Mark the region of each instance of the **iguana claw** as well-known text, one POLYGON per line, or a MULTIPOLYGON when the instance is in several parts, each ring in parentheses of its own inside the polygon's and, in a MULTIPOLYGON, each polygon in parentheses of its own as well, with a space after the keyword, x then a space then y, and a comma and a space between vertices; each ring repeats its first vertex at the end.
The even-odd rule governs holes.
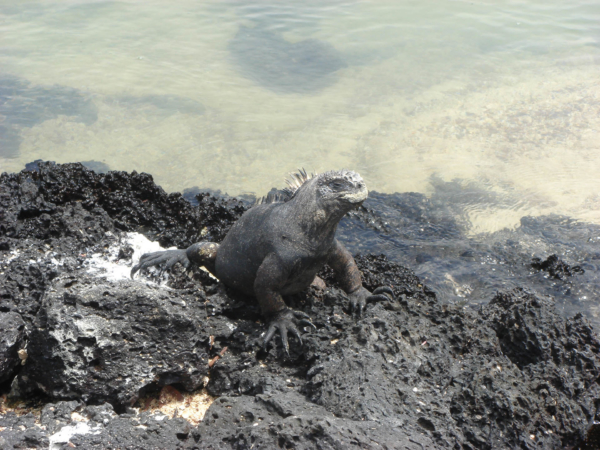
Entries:
POLYGON ((387 286, 381 286, 376 288, 371 295, 366 298, 367 302, 385 301, 390 300, 394 300, 395 296, 393 291, 391 287, 387 286))
POLYGON ((296 326, 310 326, 316 329, 316 327, 310 320, 310 316, 303 312, 286 308, 274 314, 270 322, 268 330, 263 343, 263 347, 266 351, 268 344, 273 337, 277 329, 279 330, 283 347, 286 354, 289 356, 288 329, 294 334, 302 346, 302 341, 300 332, 296 326))
POLYGON ((376 288, 371 294, 366 288, 361 288, 355 292, 349 295, 350 303, 350 308, 352 312, 356 312, 358 316, 361 316, 367 303, 372 302, 394 300, 395 296, 392 289, 387 286, 383 286, 376 288))
POLYGON ((186 253, 186 250, 181 250, 168 250, 143 254, 138 263, 131 269, 131 278, 133 278, 136 272, 149 267, 165 265, 161 269, 160 274, 169 270, 178 262, 186 269, 190 266, 190 261, 186 253))

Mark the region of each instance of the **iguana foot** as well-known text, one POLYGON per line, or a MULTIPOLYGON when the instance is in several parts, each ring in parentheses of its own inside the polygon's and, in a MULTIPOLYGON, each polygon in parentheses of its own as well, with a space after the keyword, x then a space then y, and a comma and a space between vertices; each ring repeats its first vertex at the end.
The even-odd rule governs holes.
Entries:
POLYGON ((302 341, 300 332, 296 326, 310 326, 316 329, 316 327, 310 320, 310 316, 303 312, 286 308, 276 313, 272 316, 266 336, 264 340, 263 346, 266 351, 269 342, 273 337, 278 328, 281 338, 282 344, 287 355, 289 355, 288 330, 292 332, 297 338, 302 346, 302 341))
POLYGON ((186 253, 186 250, 176 250, 168 250, 143 254, 138 263, 131 269, 131 277, 132 279, 137 271, 154 266, 160 266, 164 264, 161 270, 161 274, 165 271, 171 269, 178 261, 186 270, 190 265, 190 261, 186 253))
POLYGON ((376 302, 381 301, 394 300, 395 298, 393 291, 390 287, 386 286, 377 287, 371 294, 366 288, 362 288, 349 295, 350 305, 351 312, 355 313, 359 316, 361 316, 367 303, 370 302, 376 302))

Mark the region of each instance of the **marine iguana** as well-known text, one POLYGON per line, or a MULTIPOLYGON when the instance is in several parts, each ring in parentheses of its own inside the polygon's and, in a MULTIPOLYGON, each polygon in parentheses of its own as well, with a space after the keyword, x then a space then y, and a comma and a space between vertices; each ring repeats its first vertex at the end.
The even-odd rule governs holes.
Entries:
POLYGON ((360 175, 348 170, 332 171, 310 176, 303 169, 288 181, 289 187, 277 193, 270 193, 251 208, 234 224, 221 243, 203 242, 196 243, 184 250, 169 250, 144 254, 132 269, 131 278, 139 270, 163 264, 166 271, 178 262, 186 268, 192 263, 203 266, 228 287, 256 297, 269 326, 263 345, 267 346, 278 328, 285 351, 289 354, 288 329, 302 342, 298 326, 314 326, 307 314, 287 307, 281 296, 301 292, 316 281, 321 281, 316 275, 326 263, 332 268, 341 287, 349 297, 352 310, 361 314, 367 302, 388 299, 387 294, 394 298, 390 287, 379 287, 371 294, 362 284, 360 272, 351 254, 335 237, 338 223, 347 212, 360 206, 368 196, 368 190, 360 175))

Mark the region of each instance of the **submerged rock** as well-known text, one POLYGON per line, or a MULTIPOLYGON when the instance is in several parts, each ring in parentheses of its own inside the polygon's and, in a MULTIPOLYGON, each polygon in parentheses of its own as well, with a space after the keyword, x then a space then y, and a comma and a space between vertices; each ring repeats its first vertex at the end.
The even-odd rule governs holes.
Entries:
POLYGON ((336 80, 335 73, 346 65, 340 53, 332 46, 325 42, 313 39, 308 39, 293 43, 286 40, 279 34, 260 27, 251 28, 242 25, 228 46, 233 59, 243 76, 272 91, 284 93, 300 93, 307 94, 316 92, 333 84, 336 80))
MULTIPOLYGON (((49 401, 39 416, 17 416, 0 408, 3 445, 36 447, 133 448, 449 448, 472 449, 513 448, 562 448, 583 444, 590 423, 598 419, 595 406, 600 400, 600 344, 589 323, 580 315, 566 319, 558 315, 553 298, 522 289, 502 291, 478 311, 444 302, 411 271, 381 256, 357 256, 367 289, 382 285, 392 286, 397 299, 369 305, 361 319, 351 316, 346 296, 337 288, 328 267, 320 274, 329 286, 326 290, 313 289, 287 299, 289 305, 310 315, 318 329, 303 335, 303 345, 292 345, 288 359, 279 345, 263 351, 264 324, 255 301, 229 291, 199 268, 188 275, 178 268, 168 279, 168 286, 153 284, 160 276, 129 279, 126 272, 141 250, 129 240, 130 232, 140 232, 163 244, 184 247, 201 238, 219 240, 247 206, 233 199, 200 195, 195 207, 176 194, 167 194, 146 174, 115 172, 97 175, 78 164, 52 165, 41 163, 38 172, 0 175, 0 239, 1 243, 0 312, 21 317, 28 351, 25 365, 17 364, 18 375, 3 386, 17 397, 49 401), (183 419, 134 410, 137 398, 174 384, 173 392, 197 389, 205 384, 209 394, 219 398, 209 406, 203 421, 196 427, 183 419)), ((352 233, 352 224, 375 214, 366 210, 345 223, 345 237, 352 233)), ((415 197, 414 210, 419 211, 423 202, 415 197)), ((430 233, 442 232, 428 221, 430 233)), ((397 217, 390 206, 383 213, 397 217)))
POLYGON ((150 113, 154 112, 167 117, 178 113, 183 114, 188 114, 201 115, 205 113, 205 109, 204 105, 194 100, 184 97, 173 95, 150 95, 138 96, 125 95, 107 99, 107 102, 132 109, 135 108, 144 110, 150 113))
POLYGON ((21 128, 28 128, 61 115, 68 116, 70 120, 88 125, 97 121, 97 109, 90 96, 75 89, 61 86, 34 86, 24 80, 14 77, 0 76, 0 156, 7 157, 13 157, 17 155, 21 141, 20 132, 21 128))

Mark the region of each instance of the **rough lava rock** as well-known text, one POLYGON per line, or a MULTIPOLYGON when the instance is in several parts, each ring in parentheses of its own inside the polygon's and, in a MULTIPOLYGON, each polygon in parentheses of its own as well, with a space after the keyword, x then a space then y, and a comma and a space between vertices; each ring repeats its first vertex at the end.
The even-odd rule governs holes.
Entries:
POLYGON ((59 399, 72 398, 94 403, 108 401, 116 405, 133 405, 142 390, 152 384, 159 386, 179 383, 189 391, 202 387, 204 377, 208 376, 209 336, 220 333, 218 328, 226 327, 222 320, 209 320, 199 292, 182 293, 173 299, 168 289, 148 286, 131 281, 111 282, 95 279, 81 272, 59 275, 53 282, 41 305, 28 338, 28 361, 17 377, 13 390, 21 396, 36 393, 59 399))
POLYGON ((556 279, 563 280, 576 274, 581 274, 585 273, 585 270, 579 266, 572 266, 562 261, 555 253, 543 261, 539 258, 533 258, 531 265, 534 269, 547 272, 550 277, 556 279))
POLYGON ((593 448, 600 395, 600 344, 589 323, 580 315, 566 319, 557 314, 554 299, 525 288, 500 292, 477 311, 458 304, 444 304, 412 271, 378 255, 357 256, 367 289, 389 284, 397 299, 371 304, 361 318, 351 317, 346 296, 338 289, 327 266, 320 274, 328 284, 327 290, 313 289, 288 299, 288 304, 309 314, 318 329, 303 336, 303 346, 293 342, 289 359, 278 345, 262 350, 264 327, 256 302, 228 290, 199 268, 188 274, 176 269, 165 287, 152 283, 147 275, 134 279, 112 279, 109 273, 89 271, 97 257, 128 265, 133 251, 125 236, 135 230, 165 245, 185 246, 201 238, 219 240, 247 206, 239 201, 200 195, 195 207, 176 194, 167 194, 145 174, 115 172, 96 174, 79 165, 39 165, 39 171, 0 175, 0 325, 15 320, 17 332, 0 364, 10 376, 1 388, 15 397, 47 402, 40 415, 19 415, 0 409, 0 448, 195 448, 398 449, 593 448), (207 383, 207 391, 216 398, 197 427, 180 418, 134 410, 138 397, 170 384, 181 390, 195 390, 207 383), (27 343, 25 365, 14 359, 14 350, 27 343))
POLYGON ((16 370, 21 364, 21 360, 19 357, 19 351, 24 349, 25 343, 25 323, 19 314, 12 312, 4 313, 0 312, 0 383, 10 380, 15 374, 16 370))

